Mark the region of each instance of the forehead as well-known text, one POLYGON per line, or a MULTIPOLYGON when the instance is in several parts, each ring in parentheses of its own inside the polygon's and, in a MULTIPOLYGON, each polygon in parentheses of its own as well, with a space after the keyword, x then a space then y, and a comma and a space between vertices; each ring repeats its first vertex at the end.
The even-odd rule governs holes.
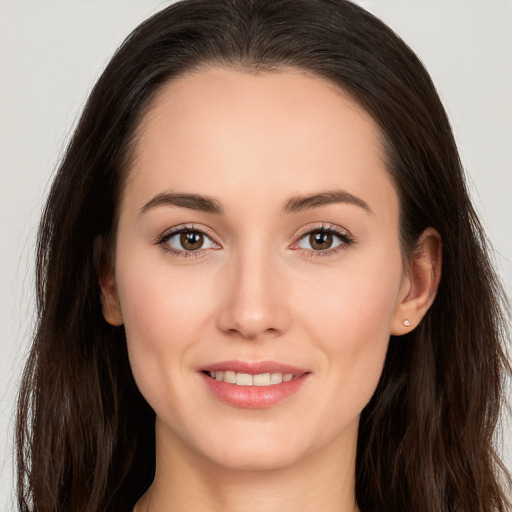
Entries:
POLYGON ((127 188, 145 197, 167 190, 191 191, 228 199, 242 194, 256 200, 260 191, 270 201, 274 196, 269 189, 285 192, 289 195, 308 193, 312 190, 337 188, 341 186, 351 192, 371 198, 378 191, 394 199, 394 190, 384 164, 380 132, 373 120, 349 95, 328 80, 294 69, 255 74, 237 70, 213 67, 188 73, 165 84, 152 101, 138 129, 135 151, 127 188))

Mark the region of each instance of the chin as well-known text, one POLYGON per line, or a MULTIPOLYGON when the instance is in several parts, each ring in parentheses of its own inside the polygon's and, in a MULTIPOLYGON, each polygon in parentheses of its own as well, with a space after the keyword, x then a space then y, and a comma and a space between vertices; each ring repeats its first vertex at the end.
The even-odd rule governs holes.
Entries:
POLYGON ((312 451, 314 451, 313 440, 304 438, 299 435, 291 436, 289 431, 274 431, 270 426, 267 430, 263 426, 259 432, 246 432, 237 435, 229 433, 222 437, 217 436, 205 445, 206 438, 202 438, 199 448, 203 455, 216 464, 227 469, 245 471, 269 471, 282 469, 294 465, 312 451))
POLYGON ((278 449, 267 450, 246 448, 239 450, 231 449, 225 452, 217 454, 210 454, 210 459, 219 466, 223 467, 226 469, 237 471, 273 471, 283 469, 293 465, 302 458, 300 452, 291 453, 291 450, 281 447, 278 449))

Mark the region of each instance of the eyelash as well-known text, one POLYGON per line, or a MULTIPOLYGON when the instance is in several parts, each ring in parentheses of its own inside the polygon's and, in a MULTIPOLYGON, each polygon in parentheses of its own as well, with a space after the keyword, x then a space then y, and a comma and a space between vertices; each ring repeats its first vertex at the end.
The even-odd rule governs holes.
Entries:
MULTIPOLYGON (((329 257, 334 255, 352 245, 355 241, 353 237, 346 231, 331 225, 322 224, 318 226, 308 228, 301 232, 297 236, 297 241, 292 244, 292 250, 300 250, 308 257, 329 257), (341 243, 337 246, 331 249, 319 250, 302 249, 298 247, 294 247, 307 236, 317 232, 319 233, 330 234, 338 238, 341 243)), ((181 257, 197 257, 202 256, 207 249, 188 250, 177 250, 170 247, 167 243, 172 237, 178 234, 186 232, 195 232, 200 233, 206 236, 216 245, 221 246, 215 240, 213 233, 208 229, 204 227, 197 227, 193 225, 186 225, 173 228, 163 233, 157 237, 154 243, 163 247, 164 250, 174 256, 181 257)))
MULTIPOLYGON (((330 224, 329 225, 321 224, 322 225, 307 228, 299 233, 297 236, 297 241, 291 244, 295 246, 307 236, 316 233, 330 234, 338 238, 341 243, 336 247, 324 250, 318 250, 318 251, 306 249, 302 249, 305 255, 312 258, 321 257, 332 257, 352 245, 355 241, 352 235, 350 235, 347 231, 330 224)), ((293 249, 296 250, 302 250, 298 247, 293 249)))
POLYGON ((203 234, 211 240, 216 245, 220 245, 214 241, 214 236, 212 231, 204 227, 199 228, 193 225, 186 225, 184 226, 179 226, 171 229, 158 236, 154 243, 161 246, 167 252, 174 256, 183 257, 198 257, 203 255, 205 249, 189 250, 191 251, 183 250, 177 250, 168 245, 167 242, 174 236, 186 232, 194 232, 203 234))

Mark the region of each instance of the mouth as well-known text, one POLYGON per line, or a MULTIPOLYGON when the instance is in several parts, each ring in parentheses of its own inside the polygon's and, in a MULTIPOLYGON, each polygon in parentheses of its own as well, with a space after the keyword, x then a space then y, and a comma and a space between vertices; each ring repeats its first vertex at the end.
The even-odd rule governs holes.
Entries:
POLYGON ((240 408, 257 409, 270 407, 297 393, 313 374, 309 371, 285 364, 274 362, 253 363, 237 361, 227 361, 214 364, 200 370, 207 388, 216 398, 229 405, 240 408))

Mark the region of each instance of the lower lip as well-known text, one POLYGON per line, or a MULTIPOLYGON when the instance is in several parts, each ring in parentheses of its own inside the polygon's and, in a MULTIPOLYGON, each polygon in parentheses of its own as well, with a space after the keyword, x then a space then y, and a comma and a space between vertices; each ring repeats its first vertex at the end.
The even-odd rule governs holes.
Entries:
POLYGON ((268 408, 297 393, 309 377, 309 373, 304 374, 287 382, 266 386, 242 386, 215 380, 201 372, 203 379, 211 392, 218 398, 229 405, 241 408, 254 409, 268 408))

